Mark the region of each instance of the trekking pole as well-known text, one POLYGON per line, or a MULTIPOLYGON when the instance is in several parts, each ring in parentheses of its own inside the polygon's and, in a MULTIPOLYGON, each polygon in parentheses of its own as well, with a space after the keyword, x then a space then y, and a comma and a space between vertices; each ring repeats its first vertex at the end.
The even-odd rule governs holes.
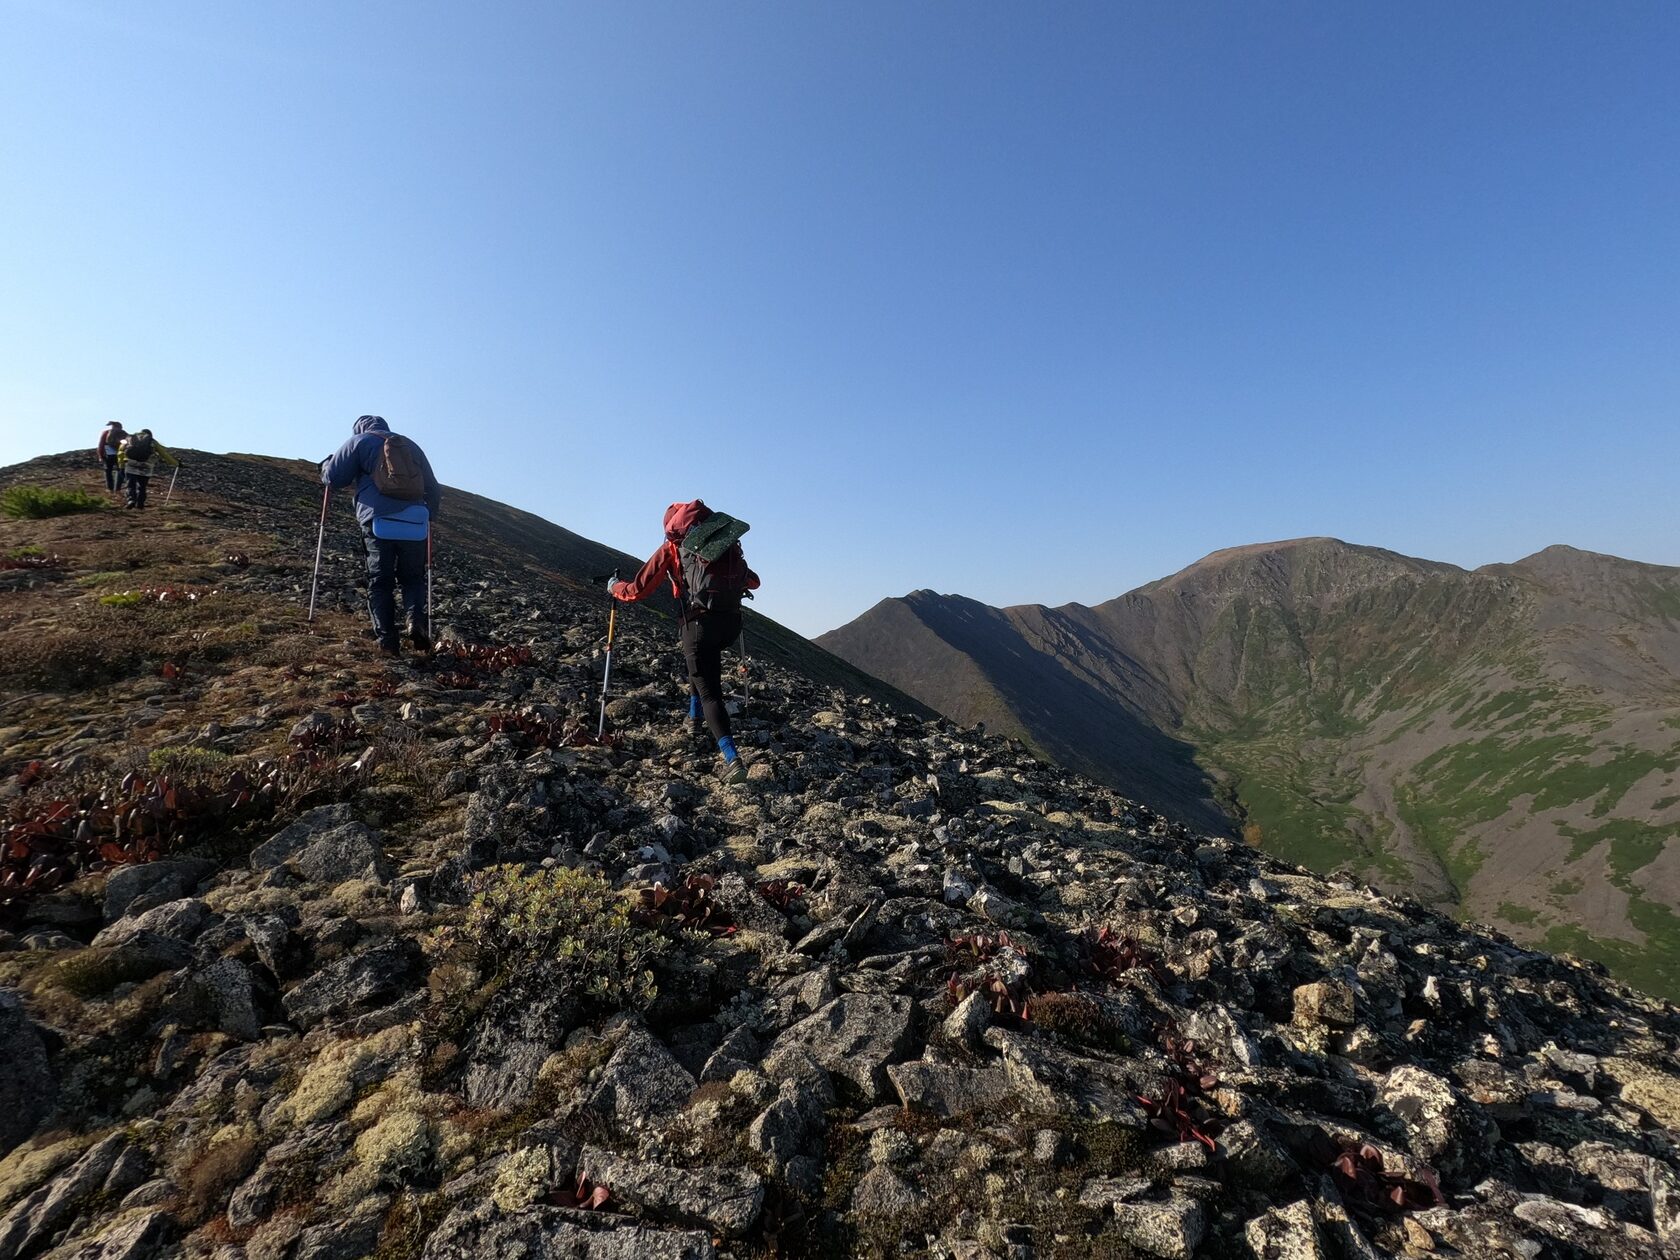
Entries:
POLYGON ((747 709, 750 703, 750 655, 746 646, 745 633, 744 619, 739 641, 739 648, 741 656, 741 662, 739 667, 742 678, 742 700, 741 707, 743 712, 747 709))
POLYGON ((307 621, 312 624, 315 614, 318 580, 324 544, 324 532, 327 519, 331 487, 323 486, 323 499, 318 536, 318 541, 311 587, 311 594, 307 621))
POLYGON ((433 631, 435 620, 433 597, 433 533, 431 524, 428 518, 426 572, 426 615, 425 626, 428 642, 434 639, 433 631))
POLYGON ((606 642, 604 671, 597 736, 598 743, 604 738, 605 712, 610 681, 612 650, 615 634, 617 601, 612 595, 612 587, 619 579, 616 569, 607 580, 607 587, 610 604, 608 636, 606 642))
POLYGON ((177 464, 172 474, 170 486, 166 495, 165 506, 169 505, 179 472, 179 465, 177 464))

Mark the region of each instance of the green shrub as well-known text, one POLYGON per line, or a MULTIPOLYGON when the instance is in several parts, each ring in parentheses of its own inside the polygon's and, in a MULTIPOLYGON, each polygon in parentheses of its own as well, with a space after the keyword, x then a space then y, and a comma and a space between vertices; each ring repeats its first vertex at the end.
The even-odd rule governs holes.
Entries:
POLYGON ((629 903, 600 876, 561 868, 524 873, 516 866, 499 866, 482 871, 474 878, 473 893, 458 937, 485 965, 503 978, 524 981, 539 977, 544 990, 565 992, 598 1008, 646 1007, 657 995, 652 967, 667 945, 662 934, 632 923, 629 903))
POLYGON ((21 559, 45 557, 47 553, 40 545, 27 545, 11 550, 8 554, 11 559, 21 559))
POLYGON ((0 493, 0 514, 17 519, 42 519, 71 513, 102 509, 105 505, 104 500, 83 490, 66 490, 57 488, 21 485, 11 487, 0 493))
POLYGON ((141 603, 144 597, 140 592, 127 591, 101 596, 99 600, 100 604, 107 607, 120 608, 132 607, 141 603))

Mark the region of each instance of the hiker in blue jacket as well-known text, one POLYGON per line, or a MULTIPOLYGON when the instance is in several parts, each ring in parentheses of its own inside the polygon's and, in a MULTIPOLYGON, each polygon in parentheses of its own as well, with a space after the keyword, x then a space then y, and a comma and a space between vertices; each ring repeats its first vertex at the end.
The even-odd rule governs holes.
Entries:
POLYGON ((383 417, 364 414, 353 423, 352 437, 322 464, 322 482, 335 489, 355 484, 356 511, 368 553, 369 607, 375 636, 384 655, 399 656, 402 644, 397 626, 394 588, 400 585, 413 648, 425 655, 432 649, 426 575, 430 523, 439 510, 440 488, 424 452, 410 439, 391 433, 383 417))

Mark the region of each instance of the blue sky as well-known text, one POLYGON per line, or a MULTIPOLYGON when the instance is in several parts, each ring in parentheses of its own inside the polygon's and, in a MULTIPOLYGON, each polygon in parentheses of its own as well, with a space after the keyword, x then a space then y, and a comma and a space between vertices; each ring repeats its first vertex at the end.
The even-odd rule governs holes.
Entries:
POLYGON ((149 425, 170 445, 322 457, 370 410, 422 441, 445 481, 520 505, 614 546, 650 552, 665 504, 697 495, 754 523, 747 553, 767 582, 760 608, 808 634, 835 627, 886 596, 925 586, 997 602, 1100 602, 1226 545, 1322 533, 1468 565, 1515 558, 1556 541, 1680 565, 1675 488, 1680 455, 1680 5, 1652 4, 765 3, 101 3, 0 0, 0 464, 91 443, 104 418, 149 425))

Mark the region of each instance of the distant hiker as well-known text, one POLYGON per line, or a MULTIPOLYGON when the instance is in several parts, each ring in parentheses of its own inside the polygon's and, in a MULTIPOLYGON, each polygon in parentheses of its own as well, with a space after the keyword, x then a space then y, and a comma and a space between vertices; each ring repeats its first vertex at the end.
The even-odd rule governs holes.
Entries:
POLYGON ((101 432, 95 448, 96 461, 103 464, 108 490, 113 492, 122 491, 125 483, 125 473, 119 466, 118 459, 120 443, 128 436, 120 422, 110 420, 101 432))
POLYGON ((177 469, 181 466, 179 459, 156 441, 149 429, 142 429, 120 441, 117 458, 119 470, 126 479, 126 509, 145 509, 150 478, 156 474, 158 462, 177 469))
POLYGON ((723 777, 726 782, 741 782, 747 773, 735 746, 721 681, 723 651, 740 636, 742 624, 741 600, 760 585, 760 579, 747 565, 738 539, 747 526, 711 509, 700 500, 670 505, 664 516, 665 541, 632 580, 613 584, 610 594, 622 602, 637 602, 655 593, 662 579, 669 579, 671 591, 678 601, 681 642, 691 688, 689 717, 697 730, 702 716, 724 759, 723 777))
POLYGON ((440 489, 425 453, 411 439, 392 433, 383 417, 364 414, 353 423, 352 437, 322 464, 322 482, 333 489, 355 484, 356 511, 366 544, 369 581, 368 603, 375 636, 384 655, 401 655, 401 641, 396 619, 395 586, 401 587, 411 641, 417 652, 430 653, 432 644, 426 578, 427 540, 432 519, 438 514, 440 489))

